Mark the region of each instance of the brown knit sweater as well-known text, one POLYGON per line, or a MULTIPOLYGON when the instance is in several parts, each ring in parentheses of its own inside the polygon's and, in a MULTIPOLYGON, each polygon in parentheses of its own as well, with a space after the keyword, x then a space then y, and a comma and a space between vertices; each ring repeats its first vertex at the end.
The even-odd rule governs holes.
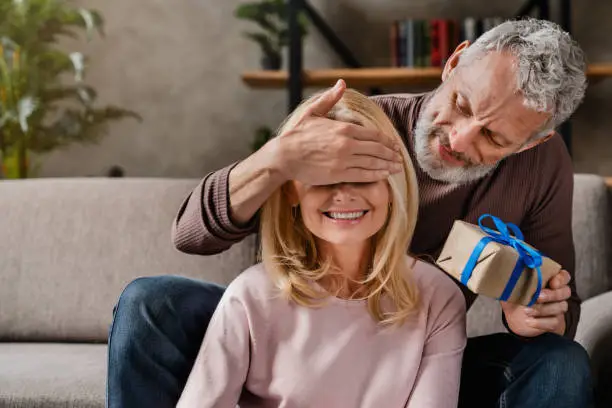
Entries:
MULTIPOLYGON (((414 254, 437 258, 454 221, 459 219, 475 224, 482 213, 489 213, 519 226, 525 237, 525 241, 562 265, 573 276, 570 285, 572 292, 566 317, 566 336, 573 338, 575 334, 580 312, 580 302, 575 289, 574 270, 575 264, 571 222, 573 187, 573 172, 571 160, 561 138, 557 135, 550 140, 536 147, 504 159, 495 171, 482 179, 462 185, 450 184, 432 179, 416 165, 420 202, 419 217, 410 250, 414 254)), ((207 255, 222 252, 257 230, 258 217, 254 217, 247 225, 238 225, 231 220, 228 187, 228 175, 236 163, 207 175, 182 205, 173 226, 173 239, 177 248, 186 253, 207 255)), ((377 96, 373 98, 389 116, 402 136, 414 163, 416 163, 413 142, 413 130, 426 94, 416 95, 397 95, 377 96)), ((474 302, 476 295, 458 283, 465 295, 468 307, 474 302)))

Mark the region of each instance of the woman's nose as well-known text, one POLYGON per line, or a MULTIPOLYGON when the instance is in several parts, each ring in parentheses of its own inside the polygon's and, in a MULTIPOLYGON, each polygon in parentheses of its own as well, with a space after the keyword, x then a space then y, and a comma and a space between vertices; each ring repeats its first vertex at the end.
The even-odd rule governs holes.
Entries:
POLYGON ((349 201, 354 200, 354 191, 352 186, 348 183, 338 183, 334 189, 333 198, 335 202, 349 201))

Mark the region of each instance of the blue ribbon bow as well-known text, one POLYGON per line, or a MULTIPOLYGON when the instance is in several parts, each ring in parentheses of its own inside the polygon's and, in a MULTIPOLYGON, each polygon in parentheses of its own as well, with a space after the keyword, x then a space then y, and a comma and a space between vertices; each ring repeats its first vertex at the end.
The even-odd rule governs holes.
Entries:
POLYGON ((536 301, 539 296, 542 286, 542 276, 540 267, 542 264, 542 254, 538 251, 528 246, 523 240, 523 234, 517 226, 511 223, 505 223, 498 218, 489 214, 483 214, 478 218, 478 223, 482 231, 488 234, 479 241, 472 253, 461 274, 461 282, 466 286, 472 274, 475 266, 482 252, 488 243, 494 242, 513 247, 517 252, 519 257, 511 276, 502 294, 497 300, 507 301, 515 287, 520 276, 525 267, 536 270, 538 280, 536 290, 528 306, 532 306, 536 301), (491 218, 493 221, 497 230, 483 226, 482 221, 487 218, 491 218))

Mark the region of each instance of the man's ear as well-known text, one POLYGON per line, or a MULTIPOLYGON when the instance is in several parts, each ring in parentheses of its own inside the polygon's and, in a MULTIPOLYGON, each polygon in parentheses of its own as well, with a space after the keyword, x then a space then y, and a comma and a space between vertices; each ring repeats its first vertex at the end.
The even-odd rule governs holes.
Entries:
POLYGON ((456 48, 453 53, 449 58, 446 63, 444 69, 442 73, 442 81, 446 81, 446 79, 450 76, 451 72, 455 69, 459 61, 460 56, 464 51, 470 44, 468 40, 466 40, 459 44, 456 48))
POLYGON ((556 133, 553 129, 546 134, 546 135, 532 141, 526 144, 517 151, 517 153, 528 150, 541 144, 551 139, 556 133))

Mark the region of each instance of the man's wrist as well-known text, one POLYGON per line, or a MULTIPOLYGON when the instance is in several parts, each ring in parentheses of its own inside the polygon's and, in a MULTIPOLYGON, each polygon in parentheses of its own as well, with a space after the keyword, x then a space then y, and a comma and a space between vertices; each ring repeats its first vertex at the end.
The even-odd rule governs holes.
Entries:
POLYGON ((256 154, 258 159, 273 183, 279 186, 292 179, 288 162, 287 152, 283 148, 283 144, 279 137, 275 137, 267 142, 256 154))
POLYGON ((291 166, 292 158, 291 152, 289 148, 289 140, 285 137, 278 137, 278 136, 271 139, 261 148, 259 152, 263 157, 266 169, 272 178, 281 184, 286 182, 295 178, 292 170, 293 166, 291 166))
POLYGON ((282 161, 278 161, 278 154, 273 143, 267 144, 234 167, 229 174, 228 182, 229 200, 229 210, 232 222, 240 225, 247 224, 253 217, 263 204, 275 190, 284 184, 287 180, 282 170, 282 161))

